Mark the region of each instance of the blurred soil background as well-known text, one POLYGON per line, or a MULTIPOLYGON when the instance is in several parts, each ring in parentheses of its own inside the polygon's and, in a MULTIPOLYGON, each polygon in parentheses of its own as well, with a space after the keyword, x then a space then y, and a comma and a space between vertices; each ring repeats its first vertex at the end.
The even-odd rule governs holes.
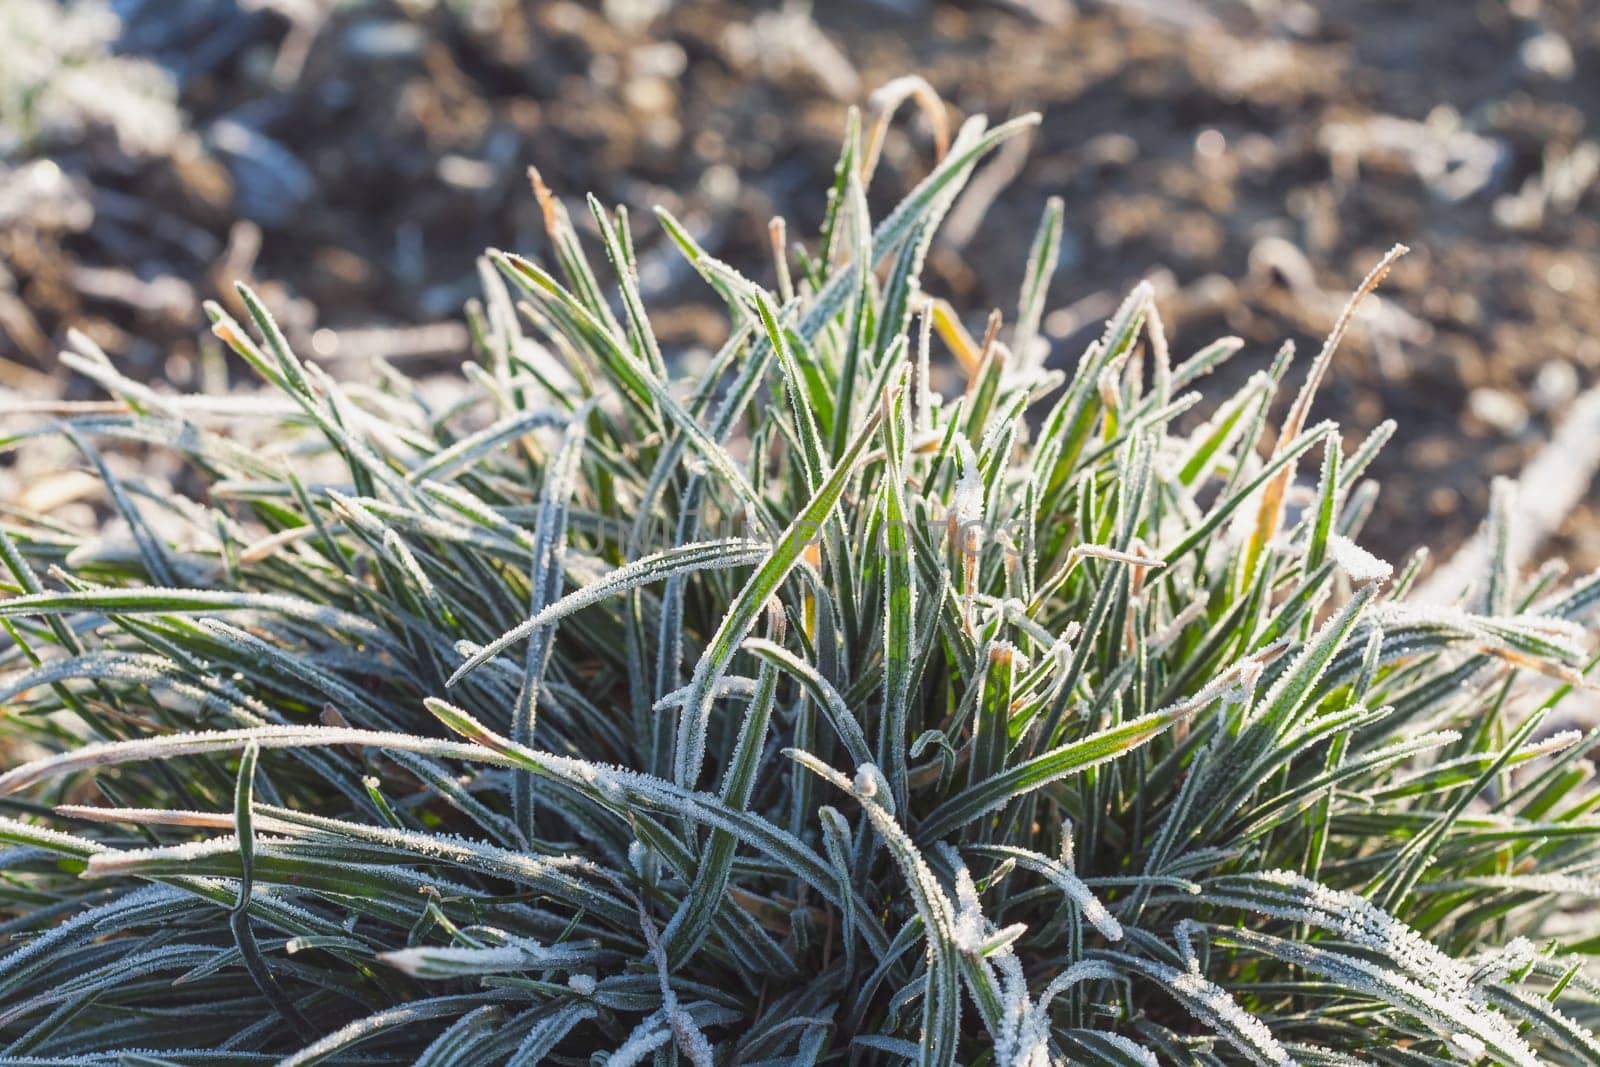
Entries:
MULTIPOLYGON (((368 373, 375 358, 449 369, 468 353, 459 309, 477 291, 476 256, 490 244, 542 255, 546 239, 524 173, 531 163, 583 221, 582 193, 630 208, 659 332, 679 352, 718 343, 722 326, 708 294, 663 247, 649 207, 661 203, 688 222, 711 251, 754 273, 769 262, 767 220, 782 214, 794 239, 815 233, 849 106, 899 74, 921 73, 960 116, 1042 110, 1045 120, 1027 148, 996 156, 957 207, 931 260, 925 287, 971 311, 976 333, 989 306, 1013 309, 1023 261, 1046 196, 1065 198, 1067 229, 1046 326, 1057 366, 1069 366, 1130 286, 1149 277, 1179 356, 1226 332, 1249 342, 1226 375, 1264 368, 1282 338, 1296 339, 1304 369, 1350 290, 1394 241, 1412 247, 1346 343, 1316 410, 1343 421, 1352 443, 1387 416, 1401 428, 1375 469, 1385 488, 1363 542, 1394 560, 1420 542, 1447 551, 1471 534, 1486 508, 1491 475, 1518 473, 1600 376, 1600 0, 1116 0, 848 0, 814 5, 616 0, 591 5, 557 0, 0 0, 0 391, 32 401, 97 395, 56 363, 68 327, 83 329, 128 373, 162 387, 223 389, 244 375, 207 352, 200 300, 228 296, 234 278, 260 286, 298 348, 344 375, 368 373)), ((870 197, 882 210, 925 173, 933 158, 931 127, 909 109, 888 138, 870 197)), ((70 502, 74 489, 4 453, 0 497, 47 509, 70 502)), ((1600 498, 1592 489, 1550 546, 1582 566, 1600 565, 1600 498)))

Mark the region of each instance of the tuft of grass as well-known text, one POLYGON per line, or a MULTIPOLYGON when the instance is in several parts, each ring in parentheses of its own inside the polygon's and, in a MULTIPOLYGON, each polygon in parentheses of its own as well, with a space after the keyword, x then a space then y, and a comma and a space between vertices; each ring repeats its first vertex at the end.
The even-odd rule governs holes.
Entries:
POLYGON ((106 0, 76 0, 68 5, 51 0, 9 0, 0 7, 0 36, 18 55, 0 69, 0 161, 27 155, 59 143, 82 139, 93 130, 108 133, 124 155, 136 159, 170 152, 184 131, 185 119, 177 104, 177 87, 172 76, 152 61, 119 54, 116 47, 122 24, 116 6, 106 0))
MULTIPOLYGON (((950 307, 921 293, 918 270, 942 217, 982 156, 1035 120, 992 127, 970 119, 926 179, 884 220, 868 218, 860 126, 852 121, 818 241, 790 249, 778 225, 772 290, 712 258, 665 212, 659 224, 728 309, 729 341, 693 379, 673 378, 639 297, 628 217, 590 200, 605 271, 559 201, 538 182, 557 267, 491 251, 471 323, 482 358, 448 402, 388 366, 373 387, 343 386, 297 356, 248 290, 246 324, 213 307, 214 330, 277 394, 249 410, 213 397, 167 398, 123 377, 86 342, 68 359, 116 400, 4 438, 65 433, 100 475, 114 520, 98 533, 10 510, 4 520, 0 730, 17 761, 0 778, 0 1054, 6 1062, 570 1064, 1282 1065, 1597 1064, 1597 986, 1583 965, 1600 946, 1600 826, 1586 734, 1550 731, 1595 658, 1582 622, 1600 597, 1600 574, 1558 590, 1552 570, 1527 581, 1501 560, 1450 609, 1407 602, 1420 557, 1397 574, 1355 543, 1372 495, 1362 476, 1391 426, 1351 448, 1309 410, 1349 316, 1342 318, 1280 425, 1272 420, 1291 350, 1226 397, 1195 388, 1242 344, 1229 338, 1174 361, 1148 286, 1138 287, 1070 369, 1048 367, 1038 332, 1063 212, 1047 207, 1016 311, 974 340, 950 307), (96 439, 175 451, 200 491, 184 497, 114 476, 96 439), (945 347, 965 379, 957 396, 933 388, 945 347)), ((1498 492, 1495 522, 1511 528, 1516 502, 1498 492)))

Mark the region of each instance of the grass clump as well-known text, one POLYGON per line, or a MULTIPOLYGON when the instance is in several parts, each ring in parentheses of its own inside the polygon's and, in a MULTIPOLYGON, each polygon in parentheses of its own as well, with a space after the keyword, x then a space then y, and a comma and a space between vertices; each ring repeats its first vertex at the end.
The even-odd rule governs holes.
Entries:
MULTIPOLYGON (((221 399, 165 397, 124 379, 90 347, 69 359, 119 400, 30 433, 66 433, 100 474, 124 538, 12 513, 4 523, 3 733, 14 752, 0 827, 0 1042, 12 1061, 252 1063, 963 1064, 1596 1064, 1596 984, 1582 969, 1600 930, 1572 906, 1600 893, 1587 735, 1549 733, 1560 701, 1594 661, 1578 622, 1600 596, 1600 575, 1557 590, 1550 570, 1527 582, 1501 562, 1452 609, 1408 603, 1416 563, 1397 575, 1354 543, 1372 494, 1360 477, 1390 428, 1345 452, 1336 426, 1308 418, 1343 320, 1281 422, 1269 419, 1291 352, 1220 399, 1194 387, 1241 345, 1228 339, 1173 361, 1148 286, 1136 290, 1069 372, 1044 367, 1036 332, 1061 230, 1061 205, 1047 208, 1014 318, 975 341, 916 281, 939 220, 982 155, 1028 125, 968 122, 918 189, 876 225, 867 214, 860 140, 852 124, 819 242, 784 256, 769 290, 710 257, 665 213, 663 228, 727 306, 732 336, 694 381, 674 380, 639 300, 627 217, 591 203, 610 270, 594 269, 564 208, 539 187, 559 270, 491 252, 472 322, 483 359, 447 405, 391 368, 374 387, 341 386, 298 357, 248 291, 249 328, 214 308, 215 331, 276 390, 265 450, 221 399), (94 448, 104 438, 177 450, 205 491, 191 499, 115 478, 94 448), (959 397, 933 391, 932 348, 953 348, 965 377, 959 397)), ((1497 529, 1515 524, 1514 502, 1500 494, 1497 529)))

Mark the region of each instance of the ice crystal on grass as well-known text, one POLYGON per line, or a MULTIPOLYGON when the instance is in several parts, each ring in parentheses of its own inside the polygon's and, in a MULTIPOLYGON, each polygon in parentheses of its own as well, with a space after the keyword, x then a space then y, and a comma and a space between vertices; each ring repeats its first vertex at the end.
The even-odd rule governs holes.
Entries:
POLYGON ((1455 605, 1415 607, 1392 569, 1358 546, 1368 498, 1358 479, 1393 427, 1378 426, 1353 453, 1311 411, 1350 314, 1401 250, 1382 259, 1315 360, 1282 425, 1272 425, 1292 350, 1224 396, 1197 387, 1244 344, 1227 338, 1175 359, 1150 285, 1137 287, 1084 354, 1052 353, 1038 332, 1066 208, 1046 207, 1013 322, 925 293, 919 271, 941 220, 983 157, 1037 120, 964 123, 905 202, 874 224, 866 193, 893 99, 937 106, 920 83, 902 83, 869 138, 853 116, 816 239, 791 246, 778 220, 775 264, 721 264, 665 211, 651 228, 728 307, 728 339, 693 382, 675 380, 638 292, 634 226, 594 200, 586 229, 536 176, 554 264, 494 251, 483 260, 484 302, 468 309, 481 361, 442 408, 391 367, 377 387, 347 387, 300 359, 248 289, 242 323, 214 307, 215 333, 281 397, 250 406, 156 396, 88 348, 70 362, 110 395, 111 408, 3 438, 67 433, 101 475, 121 536, 11 511, 0 519, 0 795, 0 1057, 20 1062, 477 1063, 739 1064, 1280 1065, 1595 1064, 1600 988, 1581 968, 1596 946, 1600 828, 1585 735, 1554 729, 1561 700, 1588 681, 1600 580, 1521 575, 1504 492, 1477 591, 1455 605), (202 493, 163 499, 94 459, 127 443, 177 451, 202 493), (254 450, 262 425, 283 428, 292 450, 254 450), (961 390, 939 396, 934 365, 948 357, 961 390))
POLYGON ((1362 583, 1389 579, 1393 573, 1393 566, 1368 552, 1353 541, 1341 535, 1333 534, 1328 539, 1328 551, 1330 556, 1345 572, 1353 582, 1362 583))

